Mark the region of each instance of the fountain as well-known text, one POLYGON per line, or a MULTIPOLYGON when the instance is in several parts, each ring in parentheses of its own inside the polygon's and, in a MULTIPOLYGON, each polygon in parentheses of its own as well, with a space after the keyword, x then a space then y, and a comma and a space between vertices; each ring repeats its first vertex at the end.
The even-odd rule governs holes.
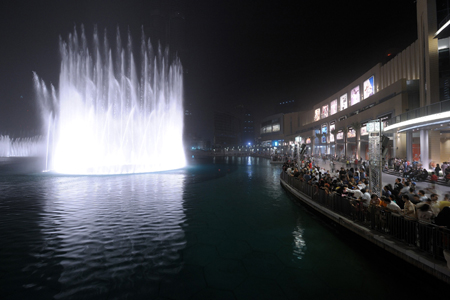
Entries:
POLYGON ((118 174, 152 172, 181 168, 185 166, 185 158, 182 140, 183 128, 183 86, 182 67, 178 57, 169 65, 168 50, 162 51, 160 46, 154 54, 154 50, 142 31, 141 45, 140 76, 136 67, 132 49, 132 40, 129 32, 126 48, 122 47, 121 35, 117 27, 115 52, 110 48, 106 32, 102 40, 94 27, 93 46, 89 48, 83 25, 80 36, 75 28, 66 41, 60 39, 61 66, 58 89, 49 87, 34 73, 34 81, 46 136, 46 164, 48 170, 68 174, 118 174))
POLYGON ((44 155, 46 151, 45 143, 45 139, 41 136, 28 137, 20 138, 12 138, 7 135, 0 135, 0 157, 39 157, 44 155))

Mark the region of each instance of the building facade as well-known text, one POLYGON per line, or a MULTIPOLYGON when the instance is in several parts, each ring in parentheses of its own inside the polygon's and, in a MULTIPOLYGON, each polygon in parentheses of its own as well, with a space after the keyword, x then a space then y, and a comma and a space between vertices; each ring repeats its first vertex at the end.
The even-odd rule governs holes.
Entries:
MULTIPOLYGON (((421 161, 424 166, 450 161, 450 57, 449 53, 450 19, 450 1, 417 0, 417 23, 418 39, 388 62, 384 64, 377 64, 357 79, 314 106, 312 110, 287 113, 283 115, 283 138, 285 143, 306 144, 308 153, 316 155, 325 154, 336 156, 369 160, 367 122, 380 118, 384 129, 383 135, 389 138, 387 158, 395 157, 406 158, 410 161, 421 161)), ((261 123, 261 130, 265 127, 261 123)))

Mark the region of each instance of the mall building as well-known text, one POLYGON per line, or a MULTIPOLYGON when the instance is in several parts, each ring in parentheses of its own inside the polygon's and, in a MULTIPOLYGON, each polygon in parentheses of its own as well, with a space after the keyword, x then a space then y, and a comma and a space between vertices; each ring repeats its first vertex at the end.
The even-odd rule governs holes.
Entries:
POLYGON ((372 120, 380 119, 383 127, 383 135, 389 138, 387 157, 406 158, 410 161, 421 161, 425 167, 431 162, 440 163, 450 160, 450 57, 449 53, 450 41, 450 1, 428 0, 417 0, 417 9, 418 39, 385 64, 377 64, 357 79, 314 106, 312 110, 293 112, 274 118, 268 117, 261 126, 261 140, 265 141, 276 133, 282 133, 281 140, 287 151, 293 151, 295 145, 307 144, 307 153, 316 155, 325 154, 362 159, 368 159, 368 136, 367 123, 372 120), (276 118, 283 124, 274 124, 276 118), (441 9, 445 5, 446 10, 441 9))

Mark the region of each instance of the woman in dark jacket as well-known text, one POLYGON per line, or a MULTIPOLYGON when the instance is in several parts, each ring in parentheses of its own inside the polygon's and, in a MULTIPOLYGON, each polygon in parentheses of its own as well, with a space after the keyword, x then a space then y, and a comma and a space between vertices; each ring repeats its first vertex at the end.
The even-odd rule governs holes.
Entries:
POLYGON ((441 169, 439 164, 436 164, 435 171, 436 174, 438 178, 440 177, 440 173, 441 169))

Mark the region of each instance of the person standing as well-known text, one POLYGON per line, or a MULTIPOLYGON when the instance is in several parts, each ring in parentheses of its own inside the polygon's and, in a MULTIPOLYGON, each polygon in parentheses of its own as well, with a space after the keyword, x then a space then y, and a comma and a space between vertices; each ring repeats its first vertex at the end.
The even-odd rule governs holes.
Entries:
POLYGON ((436 173, 437 178, 439 178, 441 169, 439 165, 440 164, 436 164, 435 171, 435 175, 436 173))

